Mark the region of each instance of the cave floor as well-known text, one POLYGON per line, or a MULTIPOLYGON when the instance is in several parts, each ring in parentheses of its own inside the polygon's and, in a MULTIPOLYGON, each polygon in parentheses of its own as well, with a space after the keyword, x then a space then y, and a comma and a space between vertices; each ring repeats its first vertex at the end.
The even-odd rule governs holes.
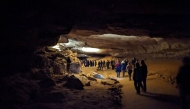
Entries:
POLYGON ((129 81, 129 78, 127 77, 122 77, 122 74, 120 78, 116 78, 116 73, 112 70, 96 71, 96 67, 84 67, 83 69, 83 73, 92 72, 94 72, 93 71, 101 74, 104 76, 109 76, 118 80, 119 80, 120 84, 123 85, 122 92, 123 92, 122 97, 122 109, 163 109, 180 109, 180 102, 179 98, 178 89, 173 85, 165 81, 164 80, 153 75, 152 76, 148 76, 147 81, 147 93, 143 93, 142 90, 140 95, 136 94, 136 92, 133 83, 134 83, 133 81, 129 81))

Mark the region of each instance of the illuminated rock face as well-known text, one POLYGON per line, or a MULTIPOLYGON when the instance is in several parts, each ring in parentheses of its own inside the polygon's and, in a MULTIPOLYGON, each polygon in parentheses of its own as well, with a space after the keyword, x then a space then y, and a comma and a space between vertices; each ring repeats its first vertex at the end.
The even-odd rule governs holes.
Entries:
MULTIPOLYGON (((68 34, 69 42, 65 44, 65 47, 69 47, 73 49, 72 50, 82 54, 101 54, 115 56, 124 57, 130 55, 139 55, 147 57, 151 56, 152 57, 180 57, 184 56, 189 55, 190 51, 190 39, 165 38, 159 37, 161 38, 156 37, 144 36, 126 36, 125 34, 121 35, 113 34, 91 35, 87 36, 81 36, 77 35, 77 32, 74 36, 73 32, 68 34), (92 48, 87 48, 90 47, 92 48)), ((89 31, 88 34, 90 33, 89 31)))

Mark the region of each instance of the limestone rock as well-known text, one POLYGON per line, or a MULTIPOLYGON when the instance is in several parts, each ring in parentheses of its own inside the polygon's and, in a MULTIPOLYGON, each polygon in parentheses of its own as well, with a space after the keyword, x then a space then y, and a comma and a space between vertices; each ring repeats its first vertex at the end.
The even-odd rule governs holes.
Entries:
POLYGON ((82 90, 84 86, 80 80, 74 76, 72 75, 73 76, 69 76, 68 75, 67 80, 66 84, 63 85, 65 86, 72 89, 77 89, 82 90))
POLYGON ((55 81, 50 78, 47 78, 42 80, 38 83, 41 88, 46 88, 51 87, 56 85, 55 81))
POLYGON ((58 43, 68 43, 68 38, 66 36, 62 35, 61 35, 58 41, 58 43))
POLYGON ((71 63, 70 66, 70 72, 75 73, 80 73, 81 71, 81 67, 79 63, 71 63))
POLYGON ((41 80, 52 76, 50 75, 54 73, 52 72, 48 69, 37 69, 36 68, 32 69, 32 71, 31 78, 34 79, 41 80))
POLYGON ((48 52, 56 52, 57 50, 51 47, 45 47, 45 51, 48 52))
POLYGON ((56 64, 53 68, 54 75, 55 74, 63 74, 64 72, 64 71, 60 66, 56 66, 56 64))

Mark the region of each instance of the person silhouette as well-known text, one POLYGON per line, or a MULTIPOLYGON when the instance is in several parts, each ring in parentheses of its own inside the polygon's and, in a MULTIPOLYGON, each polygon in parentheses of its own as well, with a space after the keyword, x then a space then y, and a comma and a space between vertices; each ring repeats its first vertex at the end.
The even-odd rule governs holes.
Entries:
POLYGON ((139 93, 140 95, 140 88, 142 85, 141 81, 142 83, 142 71, 139 63, 136 63, 136 69, 135 67, 133 76, 134 84, 134 85, 138 95, 139 93))
POLYGON ((147 73, 148 73, 147 69, 147 65, 146 65, 144 60, 141 60, 141 65, 142 75, 142 79, 143 87, 142 87, 144 92, 146 92, 147 91, 146 84, 147 73))
POLYGON ((184 57, 182 61, 183 65, 179 67, 179 69, 178 73, 176 77, 177 86, 179 90, 179 94, 181 102, 182 108, 183 109, 187 109, 187 98, 188 94, 190 97, 190 58, 188 57, 184 57))

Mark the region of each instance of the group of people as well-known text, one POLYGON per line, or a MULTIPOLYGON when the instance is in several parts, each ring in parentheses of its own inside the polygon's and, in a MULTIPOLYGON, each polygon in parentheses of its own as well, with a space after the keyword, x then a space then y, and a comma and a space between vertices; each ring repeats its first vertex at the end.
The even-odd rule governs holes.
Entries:
MULTIPOLYGON (((113 60, 109 61, 110 60, 104 61, 106 60, 92 61, 88 61, 88 60, 81 62, 84 63, 85 68, 86 67, 91 66, 95 66, 96 68, 96 65, 99 70, 103 70, 103 68, 115 70, 116 72, 117 77, 120 78, 120 74, 122 71, 124 77, 126 72, 128 72, 129 79, 131 82, 132 78, 134 82, 134 86, 136 90, 137 94, 140 94, 140 88, 142 88, 145 93, 147 90, 146 84, 147 72, 148 74, 147 66, 144 60, 141 60, 139 64, 138 60, 135 58, 133 58, 133 59, 130 63, 127 59, 125 60, 120 61, 119 58, 117 61, 113 60), (133 72, 133 76, 132 74, 133 72)), ((180 94, 180 98, 182 102, 182 109, 186 109, 187 105, 187 96, 190 96, 190 58, 188 57, 186 57, 182 60, 183 64, 179 69, 176 79, 180 94)))
MULTIPOLYGON (((131 63, 129 61, 126 67, 124 66, 125 60, 122 61, 118 60, 115 65, 117 76, 118 77, 120 77, 120 72, 123 71, 123 77, 125 72, 127 71, 129 76, 129 80, 131 80, 131 75, 133 71, 134 88, 135 87, 137 94, 140 94, 140 88, 142 88, 145 93, 147 91, 146 84, 146 80, 148 71, 147 69, 147 65, 146 65, 144 60, 141 60, 139 65, 139 63, 138 60, 135 58, 134 57, 131 63)), ((180 99, 182 104, 182 109, 187 109, 187 96, 189 96, 190 98, 190 58, 188 57, 184 57, 182 61, 183 64, 179 69, 178 73, 176 77, 177 86, 179 90, 180 99)))
POLYGON ((81 62, 82 66, 87 67, 96 67, 97 65, 97 64, 96 60, 90 60, 84 59, 86 60, 81 60, 81 62))
POLYGON ((126 60, 124 60, 120 62, 120 60, 117 60, 116 65, 115 63, 115 68, 117 69, 115 69, 118 79, 120 76, 120 72, 123 72, 123 77, 125 76, 125 72, 128 72, 129 79, 131 82, 132 76, 132 71, 133 73, 133 79, 135 88, 137 92, 137 94, 140 94, 140 88, 142 88, 145 93, 146 91, 146 80, 148 71, 147 69, 147 65, 146 65, 144 60, 141 60, 141 66, 138 61, 138 60, 135 59, 137 58, 133 58, 132 62, 128 62, 126 66, 126 60))
POLYGON ((106 70, 110 69, 114 70, 115 68, 115 62, 116 64, 115 60, 90 60, 84 59, 86 60, 81 60, 81 62, 82 66, 87 67, 97 67, 98 70, 106 70))

